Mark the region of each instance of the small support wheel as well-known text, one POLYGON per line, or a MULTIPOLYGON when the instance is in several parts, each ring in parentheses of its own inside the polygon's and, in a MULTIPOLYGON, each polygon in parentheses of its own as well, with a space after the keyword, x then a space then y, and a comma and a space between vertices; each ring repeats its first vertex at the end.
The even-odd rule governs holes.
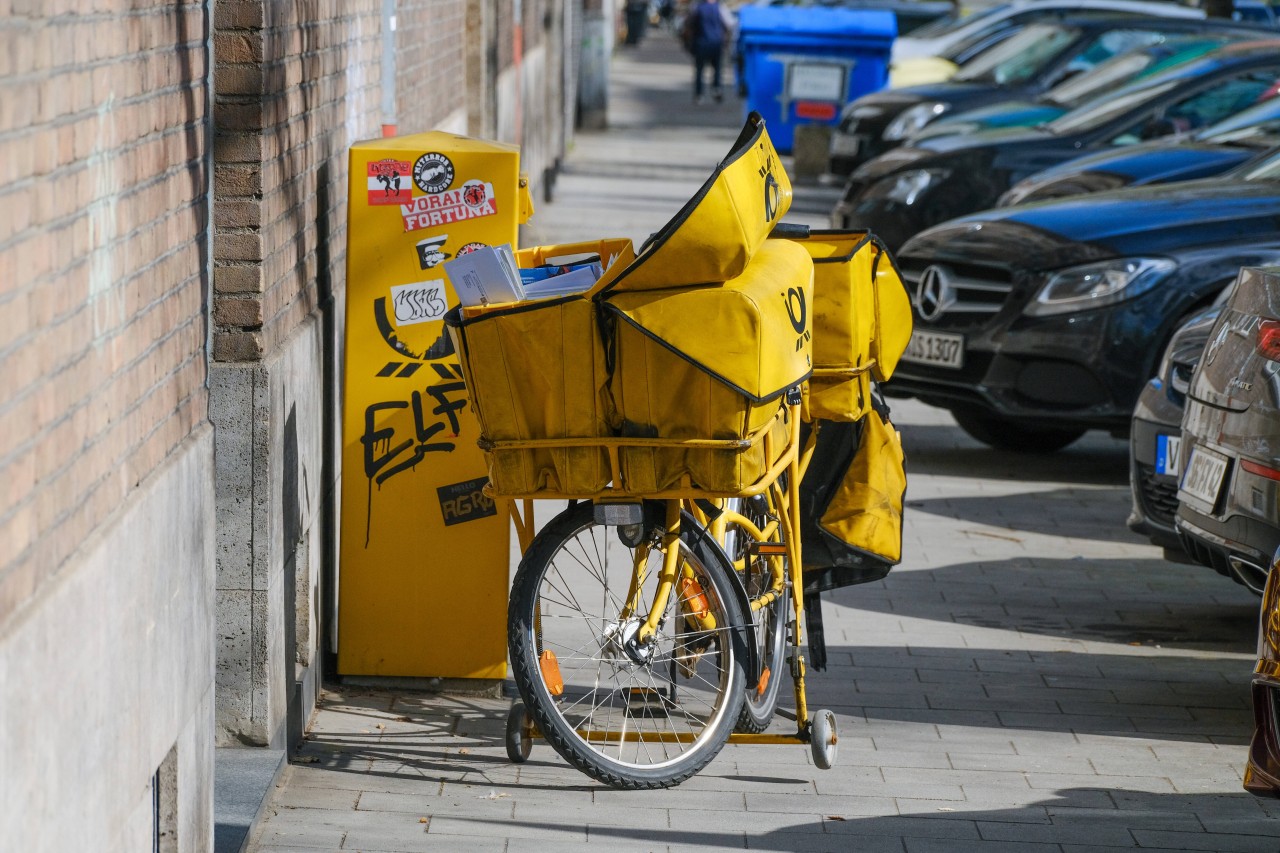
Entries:
POLYGON ((522 702, 516 701, 510 709, 506 722, 505 737, 506 752, 512 762, 517 764, 524 763, 531 753, 532 743, 531 731, 533 723, 522 702))
POLYGON ((810 735, 810 745, 815 765, 820 769, 826 770, 830 769, 835 765, 837 756, 838 740, 835 717, 830 710, 821 709, 815 713, 811 722, 810 735))

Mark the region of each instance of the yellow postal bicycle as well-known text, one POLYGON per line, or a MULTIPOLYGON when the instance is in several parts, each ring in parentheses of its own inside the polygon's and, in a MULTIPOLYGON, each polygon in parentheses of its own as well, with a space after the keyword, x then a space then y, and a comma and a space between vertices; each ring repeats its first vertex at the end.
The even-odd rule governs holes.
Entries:
POLYGON ((870 235, 791 232, 777 239, 792 189, 758 116, 752 115, 733 149, 696 196, 638 252, 616 240, 521 251, 525 267, 583 251, 599 255, 609 268, 587 294, 505 306, 455 310, 446 318, 481 426, 493 495, 508 499, 523 552, 508 605, 509 655, 520 698, 507 724, 508 755, 521 762, 539 735, 582 772, 618 788, 645 788, 677 785, 711 761, 726 742, 808 742, 818 767, 832 767, 837 751, 835 716, 806 706, 800 489, 826 419, 861 423, 859 446, 888 450, 855 466, 823 504, 821 529, 888 563, 898 561, 903 463, 895 432, 874 405, 872 378, 885 378, 910 333, 909 307, 891 262, 870 235), (769 731, 787 675, 794 686, 794 730, 778 735, 769 731), (534 534, 534 499, 568 499, 568 507, 534 534))

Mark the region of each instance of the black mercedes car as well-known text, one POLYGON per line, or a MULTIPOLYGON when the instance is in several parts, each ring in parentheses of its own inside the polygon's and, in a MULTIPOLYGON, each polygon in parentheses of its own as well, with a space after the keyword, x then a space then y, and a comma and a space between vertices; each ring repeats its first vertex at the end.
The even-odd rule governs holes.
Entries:
POLYGON ((1216 179, 1118 191, 985 212, 938 225, 909 240, 897 256, 913 300, 916 328, 887 392, 917 398, 952 411, 961 427, 979 440, 997 447, 1047 452, 1064 446, 1092 427, 1127 435, 1134 404, 1172 333, 1189 314, 1210 304, 1243 265, 1280 263, 1280 154, 1277 150, 1267 160, 1216 179))
POLYGON ((1168 138, 1106 151, 1078 158, 1035 174, 1018 183, 1001 197, 997 206, 1008 206, 1118 188, 1197 179, 1215 176, 1240 165, 1280 144, 1280 98, 1272 98, 1192 135, 1188 139, 1168 138))
POLYGON ((831 141, 831 172, 846 175, 854 167, 902 143, 940 117, 1007 100, 1033 98, 1060 83, 1122 53, 1175 36, 1221 34, 1226 37, 1257 38, 1262 31, 1236 23, 1177 18, 1119 15, 1081 12, 1054 21, 1044 20, 1030 25, 965 64, 951 79, 944 83, 885 90, 860 97, 844 107, 831 141))
MULTIPOLYGON (((1191 381, 1182 422, 1181 468, 1176 523, 1185 548, 1197 561, 1215 568, 1261 596, 1276 551, 1280 548, 1280 269, 1244 269, 1215 325, 1191 381)), ((1270 170, 1280 180, 1279 161, 1270 170)))
POLYGON ((1130 435, 1130 479, 1132 507, 1127 523, 1130 529, 1145 536, 1155 545, 1164 549, 1165 558, 1182 562, 1194 562, 1186 555, 1174 524, 1180 468, 1181 423, 1189 382, 1221 309, 1221 297, 1214 305, 1194 314, 1176 330, 1165 351, 1155 375, 1143 386, 1133 413, 1130 435))
POLYGON ((1235 43, 1197 60, 1122 89, 1107 97, 1096 99, 1042 126, 1026 130, 991 131, 965 136, 941 137, 894 149, 859 167, 852 176, 832 217, 834 227, 874 231, 892 251, 913 235, 934 224, 993 206, 1001 195, 1016 182, 1036 172, 1087 153, 1197 129, 1221 121, 1277 94, 1280 77, 1280 41, 1235 43))

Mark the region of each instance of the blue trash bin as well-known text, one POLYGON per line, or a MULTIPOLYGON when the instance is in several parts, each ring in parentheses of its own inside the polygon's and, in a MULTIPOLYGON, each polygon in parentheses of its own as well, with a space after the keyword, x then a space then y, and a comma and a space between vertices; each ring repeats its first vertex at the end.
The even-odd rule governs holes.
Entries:
POLYGON ((860 96, 881 89, 887 83, 889 56, 898 30, 893 12, 878 10, 856 10, 810 6, 747 6, 740 8, 738 49, 743 59, 748 111, 757 111, 765 118, 771 140, 781 153, 791 153, 795 129, 800 124, 835 124, 844 105, 860 96))

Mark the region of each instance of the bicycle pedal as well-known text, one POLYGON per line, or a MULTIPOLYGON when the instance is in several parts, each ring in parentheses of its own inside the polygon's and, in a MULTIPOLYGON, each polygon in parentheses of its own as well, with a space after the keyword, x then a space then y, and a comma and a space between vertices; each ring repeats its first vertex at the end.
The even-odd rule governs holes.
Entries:
POLYGON ((771 557, 771 556, 784 557, 788 554, 785 543, 765 542, 750 542, 747 547, 748 555, 771 557))

